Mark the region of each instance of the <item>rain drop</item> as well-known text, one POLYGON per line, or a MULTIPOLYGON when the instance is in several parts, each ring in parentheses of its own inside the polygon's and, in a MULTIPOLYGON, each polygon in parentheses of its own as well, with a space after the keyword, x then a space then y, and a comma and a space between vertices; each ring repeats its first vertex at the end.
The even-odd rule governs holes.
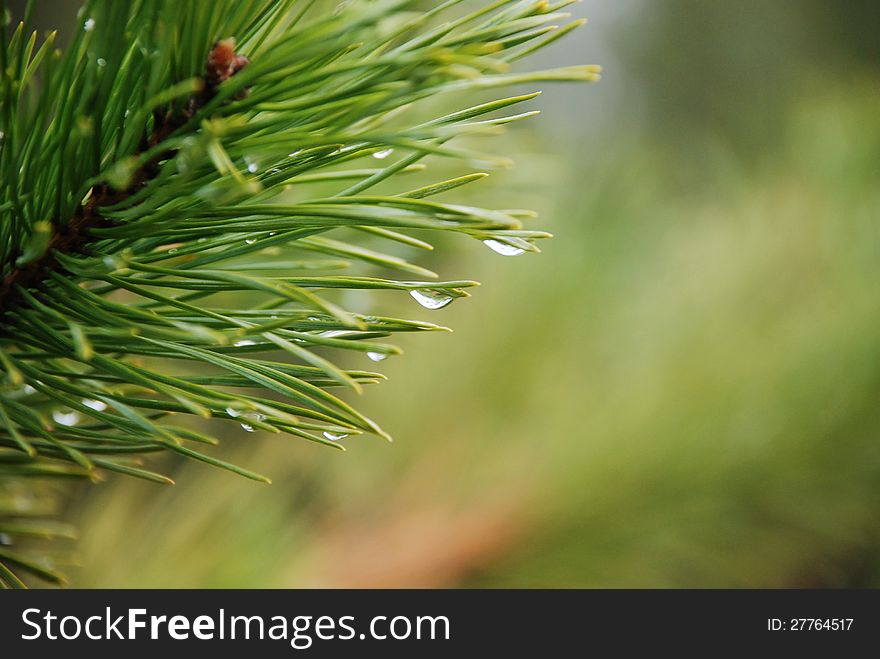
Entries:
POLYGON ((331 441, 338 441, 344 439, 350 435, 343 433, 332 433, 328 431, 325 431, 321 434, 327 439, 331 441))
POLYGON ((9 534, 5 533, 0 533, 0 545, 9 546, 13 544, 12 538, 9 534))
POLYGON ((375 362, 380 362, 386 359, 388 356, 387 354, 374 352, 367 352, 367 357, 371 360, 375 362))
POLYGON ((257 342, 253 340, 248 339, 244 339, 235 343, 234 346, 239 347, 252 346, 257 344, 257 342))
POLYGON ((84 28, 83 26, 84 31, 89 32, 93 30, 95 25, 95 21, 94 19, 90 17, 84 23, 84 28))
POLYGON ((238 417, 241 413, 237 410, 236 409, 231 407, 227 407, 225 411, 230 417, 234 418, 238 417))
POLYGON ((167 250, 167 254, 172 255, 178 253, 179 249, 177 248, 172 248, 167 250))
POLYGON ((334 338, 348 336, 352 334, 353 332, 346 330, 332 330, 328 331, 322 332, 318 335, 321 337, 328 338, 334 338))
POLYGON ((257 242, 257 239, 255 238, 249 238, 245 240, 245 242, 247 245, 251 245, 257 242))
POLYGON ((81 402, 86 406, 96 411, 103 411, 107 409, 107 404, 102 401, 98 400, 85 399, 81 402))
POLYGON ((65 412, 60 410, 57 410, 52 413, 52 419, 58 424, 66 426, 74 426, 80 419, 79 413, 72 411, 65 412))
POLYGON ((380 160, 384 159, 391 155, 394 151, 394 148, 389 148, 373 153, 373 157, 380 160))
POLYGON ((98 58, 96 61, 97 66, 100 67, 105 67, 107 63, 105 59, 103 58, 98 58))
POLYGON ((488 239, 483 241, 484 244, 497 253, 504 256, 517 256, 522 254, 526 251, 524 250, 504 242, 492 239, 488 239))
POLYGON ((448 305, 455 298, 447 293, 441 291, 430 289, 418 289, 410 291, 410 295, 422 306, 431 310, 438 310, 448 305))
MULTIPOLYGON (((255 421, 263 421, 266 417, 262 414, 254 412, 249 412, 241 415, 239 415, 243 418, 251 419, 255 421)), ((255 432, 255 427, 247 423, 242 422, 240 425, 247 432, 255 432)))

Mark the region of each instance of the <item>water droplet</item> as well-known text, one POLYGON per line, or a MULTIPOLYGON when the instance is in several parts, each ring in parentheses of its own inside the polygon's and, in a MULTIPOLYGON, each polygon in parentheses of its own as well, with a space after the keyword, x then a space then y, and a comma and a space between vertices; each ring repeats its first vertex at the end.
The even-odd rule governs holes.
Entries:
POLYGON ((391 155, 394 151, 394 148, 389 148, 373 153, 373 157, 380 160, 384 159, 391 155))
POLYGON ((332 433, 328 431, 325 431, 321 434, 327 439, 331 441, 339 441, 349 436, 348 434, 344 433, 332 433))
POLYGON ((13 544, 12 538, 9 534, 5 533, 0 533, 0 545, 9 546, 13 544))
POLYGON ((258 170, 258 164, 254 162, 252 162, 248 164, 247 168, 248 172, 252 173, 256 173, 258 170))
POLYGON ((335 338, 340 337, 347 336, 353 333, 353 332, 346 330, 331 330, 320 333, 319 336, 326 338, 335 338))
POLYGON ((37 390, 32 386, 29 384, 25 384, 22 390, 24 394, 29 395, 36 393, 37 390))
POLYGON ((107 404, 102 401, 98 400, 85 399, 81 402, 86 406, 96 411, 103 411, 107 409, 107 404))
POLYGON ((492 239, 488 239, 483 241, 484 244, 497 253, 504 256, 517 256, 522 254, 526 251, 524 250, 504 242, 492 239))
POLYGON ((235 418, 237 417, 241 414, 239 410, 235 410, 237 409, 231 407, 227 407, 225 411, 230 417, 235 418))
POLYGON ((422 306, 431 310, 438 310, 448 305, 454 298, 446 292, 430 289, 417 289, 410 291, 410 295, 422 306))
POLYGON ((257 342, 253 340, 248 339, 244 339, 235 343, 234 346, 239 347, 248 346, 252 346, 257 344, 257 342))
POLYGON ((177 248, 171 248, 167 250, 167 254, 172 255, 178 253, 179 249, 177 248))
POLYGON ((385 360, 388 356, 387 354, 374 352, 367 352, 367 357, 371 360, 375 362, 380 362, 385 360))
POLYGON ((52 413, 52 419, 58 424, 66 426, 74 426, 80 419, 80 415, 75 411, 69 411, 65 412, 60 410, 57 410, 52 413))
POLYGON ((83 27, 84 31, 89 32, 93 30, 95 26, 95 21, 94 19, 90 17, 85 22, 83 27))
POLYGON ((288 157, 295 157, 302 153, 303 151, 303 149, 299 149, 299 150, 292 152, 288 154, 288 157))
POLYGON ((105 67, 107 63, 105 59, 103 58, 98 58, 96 61, 97 66, 101 67, 105 67))
MULTIPOLYGON (((254 412, 250 412, 239 415, 243 418, 251 419, 255 421, 263 421, 266 417, 262 414, 254 412)), ((247 423, 242 422, 240 425, 247 432, 255 432, 255 427, 247 423)))
POLYGON ((245 242, 247 245, 251 245, 257 242, 257 239, 255 238, 249 238, 245 240, 245 242))

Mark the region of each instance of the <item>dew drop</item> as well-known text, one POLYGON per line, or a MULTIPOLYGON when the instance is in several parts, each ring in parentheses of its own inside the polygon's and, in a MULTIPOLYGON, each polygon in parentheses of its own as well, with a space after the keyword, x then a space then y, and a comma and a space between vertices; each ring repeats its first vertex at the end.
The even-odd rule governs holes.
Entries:
POLYGON ((178 253, 179 249, 177 248, 172 248, 167 250, 167 254, 172 255, 178 253))
POLYGON ((12 538, 9 534, 5 533, 0 533, 0 545, 5 546, 9 546, 13 544, 12 538))
POLYGON ((235 343, 234 346, 238 347, 251 346, 255 345, 258 343, 256 341, 248 339, 244 339, 235 343))
POLYGON ((247 245, 251 245, 257 242, 257 239, 255 238, 249 238, 245 240, 245 242, 247 245))
POLYGON ((318 335, 321 337, 328 338, 335 338, 347 336, 351 335, 353 332, 346 330, 330 330, 328 331, 322 332, 318 335))
POLYGON ((227 407, 225 411, 230 417, 235 418, 239 416, 241 414, 239 410, 236 409, 231 407, 227 407))
POLYGON ((29 384, 25 384, 22 390, 25 395, 30 395, 36 393, 36 389, 34 387, 29 384))
MULTIPOLYGON (((266 417, 262 414, 254 412, 249 412, 241 415, 239 415, 243 418, 251 419, 255 421, 263 421, 266 417)), ((247 432, 255 432, 254 426, 244 422, 239 425, 247 432)))
POLYGON ((107 409, 107 404, 99 400, 85 399, 81 402, 86 406, 96 411, 103 411, 107 409))
POLYGON ((344 433, 332 433, 328 431, 325 431, 321 434, 327 439, 331 441, 339 441, 349 436, 348 434, 344 433))
POLYGON ((492 239, 488 239, 483 241, 484 244, 497 253, 504 256, 517 256, 522 254, 526 251, 524 250, 504 242, 492 239))
POLYGON ((90 17, 84 22, 84 26, 83 27, 84 31, 89 32, 93 30, 95 26, 95 21, 94 19, 90 17))
POLYGON ((371 360, 375 362, 380 362, 385 360, 388 356, 387 354, 374 352, 367 352, 367 357, 371 360))
POLYGON ((373 153, 373 157, 380 160, 384 159, 391 155, 394 151, 394 148, 389 148, 373 153))
POLYGON ((52 413, 52 419, 58 424, 66 426, 74 426, 80 419, 79 413, 72 411, 65 412, 60 410, 57 410, 52 413))
POLYGON ((105 59, 103 58, 98 58, 96 61, 97 66, 101 67, 105 67, 107 63, 105 59))
POLYGON ((444 292, 432 289, 418 289, 410 291, 410 295, 422 306, 431 310, 438 310, 450 304, 454 298, 450 295, 444 292))

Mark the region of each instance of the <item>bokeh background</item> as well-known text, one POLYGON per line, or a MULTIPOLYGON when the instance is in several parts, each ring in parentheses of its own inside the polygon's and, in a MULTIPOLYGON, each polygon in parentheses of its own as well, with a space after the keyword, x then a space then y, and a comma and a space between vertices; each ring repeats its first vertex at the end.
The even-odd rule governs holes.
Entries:
POLYGON ((162 463, 179 484, 168 488, 120 478, 77 492, 66 515, 81 528, 71 583, 81 587, 471 587, 811 587, 880 586, 880 39, 880 4, 869 0, 833 3, 816 0, 587 0, 572 9, 591 23, 523 66, 602 63, 605 79, 598 85, 545 87, 539 120, 518 125, 493 145, 518 161, 471 193, 491 205, 535 208, 556 239, 543 243, 544 255, 501 258, 478 244, 449 243, 426 264, 449 278, 476 278, 484 284, 471 299, 431 313, 404 299, 383 301, 385 311, 452 325, 456 333, 399 339, 406 354, 378 365, 391 380, 367 392, 358 405, 395 435, 396 443, 349 439, 347 454, 223 425, 225 456, 274 478, 265 487, 197 464, 162 463))

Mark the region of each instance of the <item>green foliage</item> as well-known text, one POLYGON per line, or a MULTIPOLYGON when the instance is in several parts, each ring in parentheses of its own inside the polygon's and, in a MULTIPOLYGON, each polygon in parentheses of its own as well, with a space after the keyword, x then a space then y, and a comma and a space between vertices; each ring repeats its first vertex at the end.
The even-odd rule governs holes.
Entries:
MULTIPOLYGON (((495 1, 472 13, 456 12, 457 0, 418 13, 410 0, 350 2, 331 12, 317 10, 311 0, 185 2, 156 0, 125 3, 96 0, 85 4, 64 54, 54 48, 55 32, 41 41, 22 24, 2 31, 0 114, 0 370, 0 539, 69 533, 50 522, 24 522, 48 511, 16 496, 26 478, 98 478, 105 469, 167 484, 171 479, 142 467, 141 455, 166 450, 260 480, 268 479, 203 451, 217 440, 174 420, 182 415, 231 420, 247 429, 284 433, 340 449, 340 437, 365 433, 388 437, 379 426, 329 390, 335 386, 355 390, 384 378, 378 373, 340 368, 324 354, 329 349, 365 352, 375 360, 400 351, 382 340, 395 333, 444 330, 436 324, 347 310, 343 293, 370 290, 408 292, 429 309, 466 295, 472 281, 439 281, 436 274, 395 254, 430 249, 429 237, 439 232, 475 237, 501 252, 538 251, 533 242, 549 234, 522 227, 529 211, 485 209, 428 199, 485 177, 472 169, 506 162, 470 149, 470 138, 495 134, 507 123, 534 115, 507 110, 536 96, 528 93, 475 104, 467 98, 498 87, 546 81, 597 79, 597 67, 573 67, 533 73, 511 73, 511 63, 581 24, 555 28, 566 3, 495 1), (468 172, 411 190, 397 179, 423 168, 427 156, 458 160, 468 172), (422 102, 442 95, 462 108, 439 116, 422 117, 422 102), (391 279, 394 271, 417 279, 391 279)), ((0 584, 21 585, 15 569, 55 581, 61 578, 38 559, 0 546, 0 584)))

